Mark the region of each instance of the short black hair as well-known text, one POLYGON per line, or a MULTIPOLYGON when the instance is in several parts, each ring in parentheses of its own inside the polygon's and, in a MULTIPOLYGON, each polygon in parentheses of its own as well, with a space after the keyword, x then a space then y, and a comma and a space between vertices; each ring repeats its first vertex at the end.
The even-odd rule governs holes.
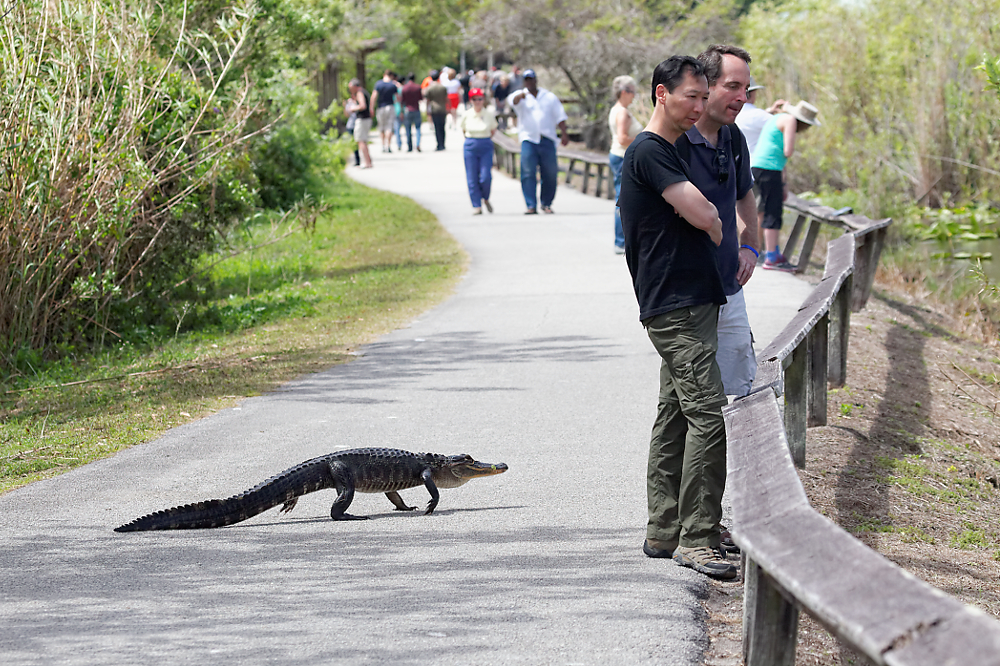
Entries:
POLYGON ((670 94, 683 80, 686 74, 689 73, 694 76, 705 76, 704 65, 697 59, 691 56, 681 55, 674 55, 661 62, 654 70, 651 87, 651 99, 654 109, 656 104, 656 88, 662 84, 670 94))
POLYGON ((747 64, 751 64, 751 56, 745 49, 732 45, 714 44, 709 46, 706 50, 699 54, 698 59, 704 65, 706 78, 710 87, 713 87, 721 76, 722 62, 723 55, 732 55, 744 60, 747 64))
POLYGON ((430 78, 435 81, 439 80, 440 75, 440 71, 435 69, 436 70, 431 70, 430 74, 430 78))

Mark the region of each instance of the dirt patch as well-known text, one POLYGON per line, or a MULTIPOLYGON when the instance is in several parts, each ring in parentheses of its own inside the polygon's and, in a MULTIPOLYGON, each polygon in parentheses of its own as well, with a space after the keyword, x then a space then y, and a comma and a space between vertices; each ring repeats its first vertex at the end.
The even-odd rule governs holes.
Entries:
MULTIPOLYGON (((808 429, 806 467, 799 475, 812 506, 872 548, 922 580, 996 617, 1000 617, 1000 468, 1000 395, 998 350, 952 332, 968 328, 927 306, 876 290, 864 311, 852 314, 847 385, 828 394, 828 426, 808 429)), ((727 583, 714 583, 708 602, 711 648, 705 664, 724 666, 741 663, 742 581, 727 583)), ((865 663, 842 646, 811 618, 801 616, 796 663, 821 666, 865 663)))

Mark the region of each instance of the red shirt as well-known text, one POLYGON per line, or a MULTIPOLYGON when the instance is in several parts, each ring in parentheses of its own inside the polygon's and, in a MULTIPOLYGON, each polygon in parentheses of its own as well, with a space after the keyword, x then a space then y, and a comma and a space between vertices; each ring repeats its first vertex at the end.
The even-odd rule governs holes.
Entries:
POLYGON ((401 102, 408 111, 419 111, 419 103, 422 98, 422 92, 421 87, 411 80, 403 86, 401 93, 401 102))

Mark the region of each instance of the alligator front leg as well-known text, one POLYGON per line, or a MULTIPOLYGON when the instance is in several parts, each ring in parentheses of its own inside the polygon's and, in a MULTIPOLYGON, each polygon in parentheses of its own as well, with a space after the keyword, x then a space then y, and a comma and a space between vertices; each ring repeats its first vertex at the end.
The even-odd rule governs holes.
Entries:
POLYGON ((331 519, 336 521, 345 520, 365 520, 368 516, 358 516, 345 513, 353 500, 355 492, 355 486, 353 476, 349 468, 340 462, 334 462, 329 465, 329 470, 338 495, 331 508, 331 519))
POLYGON ((426 506, 425 515, 428 515, 432 513, 438 504, 439 500, 439 492, 433 480, 432 471, 428 468, 423 471, 421 475, 425 486, 432 497, 426 506))
POLYGON ((385 493, 385 496, 391 501, 397 511, 411 511, 416 509, 416 507, 412 507, 405 504, 398 492, 392 491, 385 493))

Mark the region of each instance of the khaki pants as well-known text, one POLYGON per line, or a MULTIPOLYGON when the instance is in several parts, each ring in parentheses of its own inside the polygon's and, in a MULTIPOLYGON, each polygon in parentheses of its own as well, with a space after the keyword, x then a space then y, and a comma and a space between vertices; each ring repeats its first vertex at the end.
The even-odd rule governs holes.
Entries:
POLYGON ((721 519, 721 503, 726 477, 726 433, 721 409, 727 402, 716 358, 718 305, 702 305, 675 310, 644 321, 649 337, 661 358, 659 406, 651 437, 647 473, 648 518, 647 538, 687 547, 719 546, 719 523, 721 519))

